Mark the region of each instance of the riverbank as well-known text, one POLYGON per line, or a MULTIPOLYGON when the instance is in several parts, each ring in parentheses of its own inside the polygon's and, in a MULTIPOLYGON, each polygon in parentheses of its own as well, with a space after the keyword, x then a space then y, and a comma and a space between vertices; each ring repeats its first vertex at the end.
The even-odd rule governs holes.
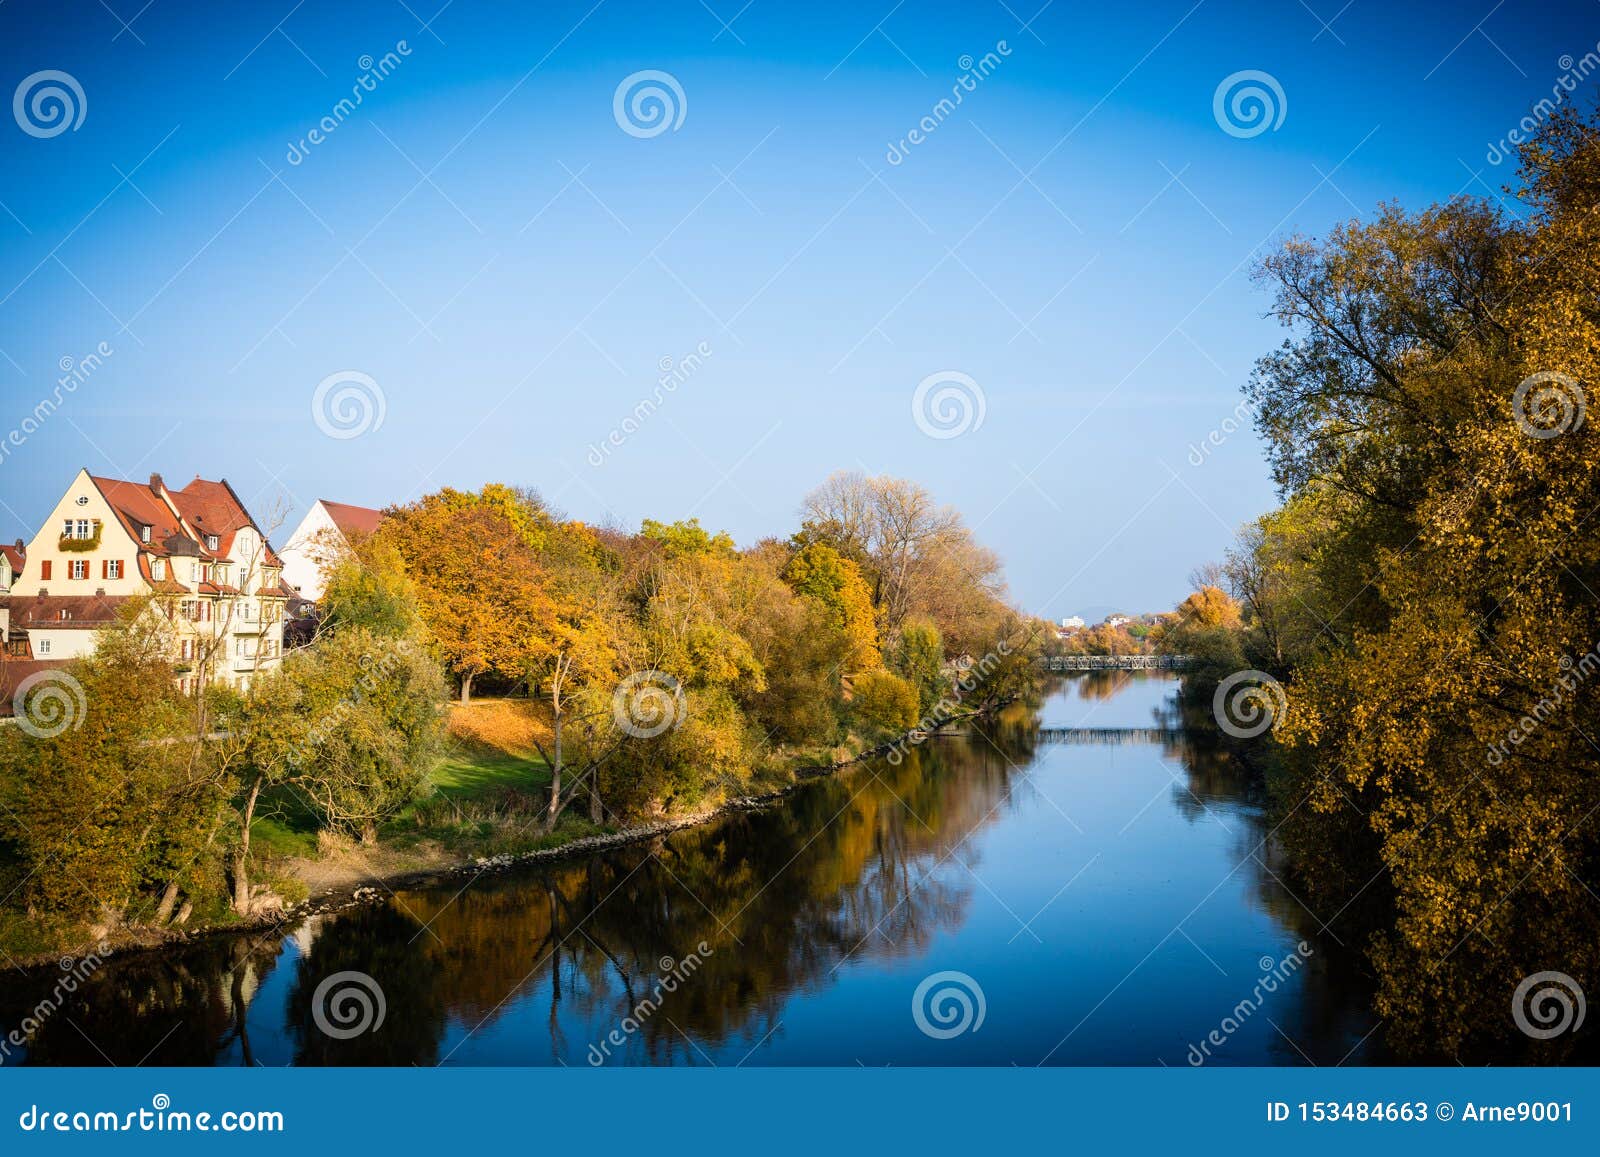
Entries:
POLYGON ((323 858, 296 857, 275 866, 280 876, 304 888, 306 898, 247 917, 234 916, 181 927, 142 927, 81 930, 48 950, 8 954, 14 968, 42 969, 72 958, 98 958, 152 951, 234 933, 265 932, 311 916, 330 914, 382 902, 395 891, 460 879, 465 887, 486 874, 506 872, 538 864, 559 862, 658 839, 678 831, 711 824, 727 815, 774 806, 811 781, 920 744, 957 724, 993 715, 1014 700, 1008 698, 981 710, 953 715, 931 730, 913 730, 826 764, 806 764, 789 770, 790 782, 760 793, 731 798, 715 806, 658 821, 610 831, 536 837, 536 842, 555 841, 529 850, 488 855, 442 848, 435 844, 403 848, 382 842, 370 850, 353 846, 323 858))

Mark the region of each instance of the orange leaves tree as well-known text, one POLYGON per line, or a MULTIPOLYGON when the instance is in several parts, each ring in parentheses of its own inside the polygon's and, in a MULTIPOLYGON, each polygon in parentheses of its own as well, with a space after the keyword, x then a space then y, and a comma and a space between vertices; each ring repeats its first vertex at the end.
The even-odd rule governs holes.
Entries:
POLYGON ((446 668, 459 679, 461 702, 468 702, 475 679, 490 673, 519 678, 524 673, 531 640, 542 636, 555 615, 550 583, 532 547, 542 529, 531 515, 515 520, 502 502, 447 489, 388 511, 377 533, 400 553, 411 576, 431 642, 446 668))

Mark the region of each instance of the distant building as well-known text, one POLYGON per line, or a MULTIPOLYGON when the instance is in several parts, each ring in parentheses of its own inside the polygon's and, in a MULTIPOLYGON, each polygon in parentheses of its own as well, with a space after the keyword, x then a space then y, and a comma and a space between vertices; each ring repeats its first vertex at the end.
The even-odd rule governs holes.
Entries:
POLYGON ((1105 621, 1104 625, 1108 627, 1115 628, 1121 627, 1126 625, 1132 621, 1131 617, 1123 614, 1111 614, 1105 621))
POLYGON ((318 499, 290 537, 282 553, 284 582, 303 600, 313 603, 321 599, 325 586, 325 573, 328 565, 348 552, 355 543, 373 533, 382 520, 382 512, 375 509, 318 499))
POLYGON ((1059 624, 1062 629, 1068 631, 1083 629, 1086 625, 1085 620, 1080 616, 1072 616, 1061 619, 1059 624))

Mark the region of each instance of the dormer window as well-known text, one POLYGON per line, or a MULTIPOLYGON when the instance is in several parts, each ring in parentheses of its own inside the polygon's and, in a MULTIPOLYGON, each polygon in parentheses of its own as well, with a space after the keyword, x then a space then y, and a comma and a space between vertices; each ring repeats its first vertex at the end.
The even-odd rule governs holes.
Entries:
POLYGON ((217 550, 219 545, 219 539, 217 535, 207 535, 205 539, 207 549, 213 551, 217 550))
POLYGON ((152 578, 158 581, 164 580, 166 575, 166 565, 165 560, 159 559, 155 559, 151 561, 151 568, 152 578))
POLYGON ((141 542, 148 544, 151 540, 151 535, 152 529, 150 525, 142 525, 140 531, 140 536, 141 542))

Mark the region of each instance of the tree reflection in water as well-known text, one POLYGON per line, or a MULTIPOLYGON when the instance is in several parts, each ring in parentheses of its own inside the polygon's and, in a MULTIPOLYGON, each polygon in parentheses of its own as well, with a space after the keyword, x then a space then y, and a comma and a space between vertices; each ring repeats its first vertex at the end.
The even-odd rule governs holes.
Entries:
MULTIPOLYGON (((587 1064, 594 1044, 620 1029, 620 1043, 605 1048, 605 1063, 733 1063, 771 1037, 781 1040, 786 1008, 832 990, 846 973, 892 973, 905 961, 920 970, 933 944, 968 934, 986 828, 1048 807, 1034 778, 1041 756, 1038 704, 1018 704, 956 736, 931 739, 895 765, 883 760, 808 784, 780 803, 640 845, 551 866, 402 891, 383 905, 305 921, 285 934, 211 938, 188 948, 108 961, 57 1015, 46 1018, 25 1052, 31 1064, 587 1064), (385 1016, 377 1030, 339 1040, 317 1027, 317 986, 345 971, 369 975, 384 994, 385 1016), (662 995, 657 982, 692 965, 692 975, 662 995)), ((1254 907, 1297 935, 1317 938, 1317 924, 1288 892, 1264 823, 1256 778, 1200 724, 1169 703, 1137 726, 1185 732, 1162 746, 1144 744, 1173 778, 1169 803, 1196 830, 1221 821, 1254 907)), ((1303 1064, 1296 1048, 1338 1061, 1372 1024, 1333 950, 1315 956, 1294 1009, 1277 1012, 1300 1044, 1273 1046, 1270 1059, 1303 1064)), ((1148 676, 1107 670, 1072 679, 1064 693, 1090 705, 1111 702, 1148 676)), ((44 975, 0 993, 0 1016, 17 1024, 52 979, 44 975)), ((1082 1048, 1051 1059, 1081 1064, 1100 1055, 1086 1034, 1082 1048)))

